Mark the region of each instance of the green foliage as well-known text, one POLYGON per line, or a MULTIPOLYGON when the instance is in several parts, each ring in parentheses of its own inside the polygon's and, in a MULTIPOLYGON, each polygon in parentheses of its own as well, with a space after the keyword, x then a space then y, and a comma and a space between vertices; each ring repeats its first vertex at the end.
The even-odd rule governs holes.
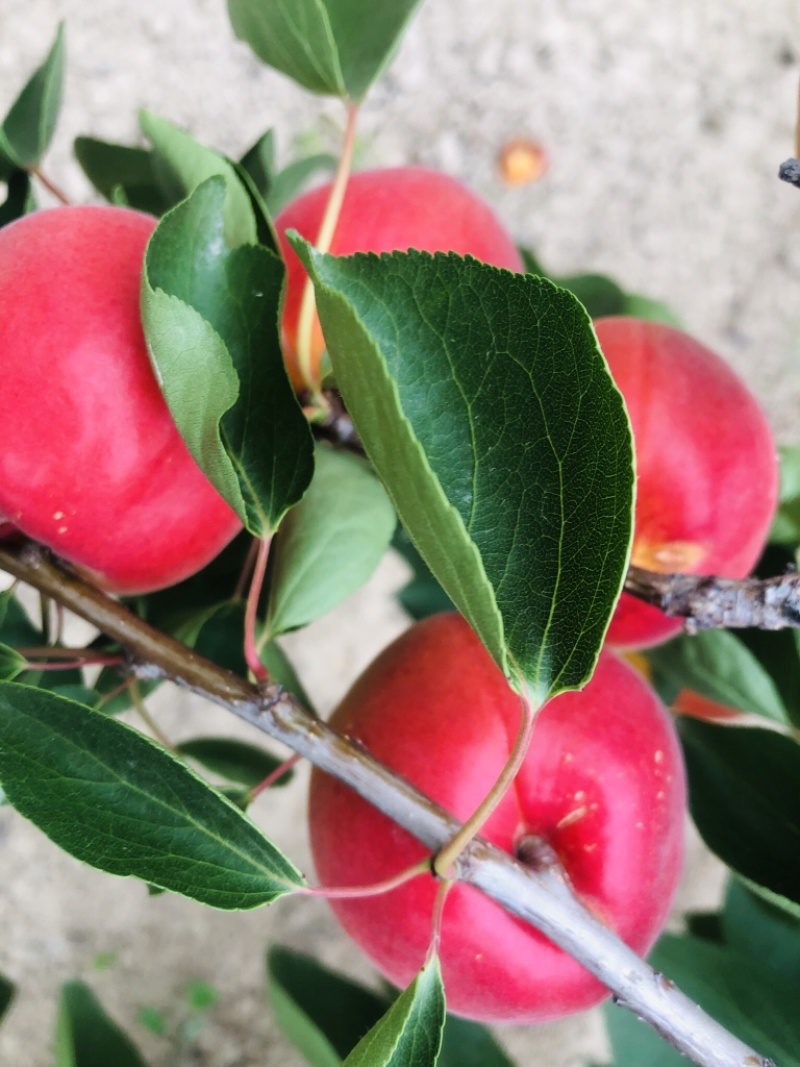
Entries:
POLYGON ((512 663, 536 702, 586 681, 591 674, 625 573, 632 522, 633 470, 630 430, 621 398, 608 373, 583 308, 571 295, 544 280, 503 271, 456 255, 400 253, 335 258, 314 253, 305 242, 293 241, 314 277, 318 308, 337 380, 364 446, 421 556, 509 678, 512 663))
MULTIPOLYGON (((199 737, 182 742, 176 746, 176 751, 183 756, 187 756, 215 774, 231 782, 251 788, 255 787, 284 762, 263 749, 248 743, 229 738, 199 737)), ((277 785, 285 785, 293 776, 288 772, 279 779, 277 785)))
POLYGON ((54 133, 61 104, 64 66, 64 24, 60 24, 53 44, 48 55, 40 67, 36 70, 14 102, 0 125, 0 180, 8 181, 15 168, 35 168, 48 148, 54 133))
POLYGON ((320 446, 316 449, 314 478, 302 501, 285 517, 272 552, 269 603, 266 624, 267 633, 273 637, 305 625, 328 612, 368 580, 388 547, 396 524, 394 511, 383 487, 365 463, 357 458, 320 446))
POLYGON ((313 462, 311 434, 285 372, 278 328, 278 314, 284 267, 276 255, 262 246, 246 244, 230 249, 223 233, 223 205, 227 195, 224 180, 214 176, 162 219, 148 246, 143 285, 143 317, 149 345, 167 403, 192 455, 250 532, 263 538, 275 530, 286 511, 302 497, 312 477, 313 462), (198 374, 204 379, 205 388, 196 389, 198 374))
POLYGON ((780 479, 779 504, 770 533, 770 541, 796 548, 800 543, 800 447, 796 446, 779 446, 780 479))
POLYGON ((1 683, 0 688, 0 782, 11 804, 70 854, 109 873, 135 876, 149 883, 223 909, 244 909, 270 902, 303 882, 298 872, 243 814, 219 795, 183 763, 122 723, 58 696, 13 683, 1 683))
POLYGON ((6 977, 0 974, 0 1022, 6 1014, 14 998, 16 990, 14 984, 6 977))
POLYGON ((108 1015, 90 988, 82 982, 72 981, 64 984, 61 990, 56 1028, 55 1050, 55 1067, 108 1067, 112 1064, 116 1067, 146 1067, 145 1062, 129 1038, 108 1015))
POLYGON ((8 176, 6 199, 0 205, 0 228, 14 221, 24 215, 36 209, 36 203, 32 188, 31 176, 25 169, 15 169, 8 176))
POLYGON ((520 248, 527 272, 547 278, 557 285, 573 293, 593 319, 611 316, 625 315, 660 322, 680 328, 682 324, 677 315, 662 302, 639 294, 625 292, 615 281, 607 276, 595 273, 582 273, 574 275, 560 276, 547 271, 532 251, 526 248, 520 248))
POLYGON ((12 681, 25 671, 27 664, 27 660, 14 649, 7 645, 0 643, 0 680, 12 681))
POLYGON ((152 150, 136 146, 127 146, 106 142, 93 137, 81 136, 74 141, 74 153, 85 174, 95 187, 106 199, 159 217, 180 199, 182 190, 177 180, 167 172, 167 168, 157 153, 152 150))
MULTIPOLYGON (((370 990, 323 966, 315 959, 280 946, 272 946, 267 955, 267 979, 270 1000, 277 1022, 312 1067, 338 1067, 363 1036, 379 1021, 397 996, 394 992, 370 990)), ((442 1043, 438 1059, 438 1067, 514 1067, 487 1029, 480 1025, 448 1015, 445 1021, 442 1043)))
POLYGON ((362 99, 388 62, 420 0, 228 0, 228 12, 235 33, 249 45, 262 61, 285 74, 312 92, 337 96, 356 103, 362 99))
MULTIPOLYGON (((800 1019, 796 1008, 800 998, 800 987, 786 985, 756 957, 747 955, 727 946, 717 945, 695 938, 668 935, 661 939, 648 960, 654 968, 666 975, 715 1019, 737 1036, 784 1067, 799 1067, 800 1019)), ((662 1038, 625 1010, 609 1004, 604 1011, 614 1054, 613 1067, 681 1067, 687 1060, 665 1044, 662 1038)))
POLYGON ((744 712, 755 713, 783 724, 790 723, 790 716, 771 676, 745 644, 730 631, 710 631, 689 635, 682 635, 664 645, 648 650, 645 655, 653 671, 654 681, 663 693, 665 686, 675 693, 682 688, 688 688, 712 700, 744 712))
POLYGON ((392 546, 411 567, 413 574, 408 583, 398 591, 395 597, 411 618, 418 620, 439 612, 454 610, 453 603, 441 587, 422 558, 404 529, 398 524, 393 539, 392 546))
POLYGON ((678 727, 685 754, 688 777, 691 813, 701 835, 709 848, 757 891, 776 904, 800 916, 800 797, 797 786, 800 779, 800 744, 774 731, 747 727, 718 726, 681 717, 678 727))
POLYGON ((386 1013, 359 1042, 344 1062, 344 1067, 433 1067, 438 1061, 445 1021, 445 1000, 438 958, 428 961, 409 987, 393 1002, 386 1013))

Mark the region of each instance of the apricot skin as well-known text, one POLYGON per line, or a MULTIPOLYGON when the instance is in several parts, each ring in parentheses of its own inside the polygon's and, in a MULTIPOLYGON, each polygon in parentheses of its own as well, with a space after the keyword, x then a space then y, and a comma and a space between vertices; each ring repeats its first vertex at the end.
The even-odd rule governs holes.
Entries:
MULTIPOLYGON (((685 793, 683 762, 670 716, 638 673, 606 650, 587 689, 555 698, 539 714, 529 755, 516 781, 484 828, 483 836, 511 854, 526 835, 539 835, 555 849, 581 899, 639 953, 646 952, 659 934, 667 916, 682 864, 685 793)), ((418 622, 380 655, 355 684, 331 718, 334 728, 363 742, 367 749, 460 819, 469 816, 495 780, 510 751, 520 718, 520 702, 463 618, 447 613, 418 622)), ((599 1003, 608 992, 574 960, 541 935, 472 888, 456 884, 448 894, 443 917, 441 956, 449 1010, 482 1021, 538 1022, 558 1018, 599 1003)), ((314 861, 322 885, 365 885, 387 878, 421 860, 424 846, 342 784, 314 769, 311 782, 309 820, 314 861)), ((391 982, 405 987, 423 963, 431 932, 431 915, 438 883, 424 875, 382 896, 330 902, 343 927, 391 982)))
MULTIPOLYGON (((764 413, 746 386, 719 356, 683 332, 667 325, 621 317, 598 319, 594 326, 612 375, 625 400, 632 426, 637 466, 637 497, 632 562, 661 573, 680 572, 743 578, 751 571, 764 548, 779 494, 776 444, 764 413)), ((609 630, 608 641, 621 648, 643 648, 663 642, 679 632, 683 623, 623 592, 609 630)))
POLYGON ((0 384, 0 422, 4 435, 0 451, 0 519, 47 546, 115 593, 140 593, 170 585, 195 572, 211 560, 240 529, 240 522, 193 461, 168 411, 151 368, 139 315, 139 298, 144 251, 156 219, 122 207, 73 206, 33 212, 0 230, 0 349, 4 366, 0 384))
MULTIPOLYGON (((514 242, 490 207, 465 185, 448 175, 426 168, 409 166, 356 172, 350 178, 330 250, 335 256, 362 252, 387 252, 412 248, 423 251, 451 251, 518 272, 525 268, 514 242)), ((330 183, 303 194, 284 208, 275 221, 287 267, 287 285, 283 321, 284 348, 288 373, 296 389, 306 386, 297 362, 296 345, 298 318, 306 274, 285 236, 286 229, 294 229, 314 244, 316 240, 330 192, 330 183)), ((319 323, 315 318, 312 349, 312 376, 318 377, 321 357, 325 347, 319 323)))

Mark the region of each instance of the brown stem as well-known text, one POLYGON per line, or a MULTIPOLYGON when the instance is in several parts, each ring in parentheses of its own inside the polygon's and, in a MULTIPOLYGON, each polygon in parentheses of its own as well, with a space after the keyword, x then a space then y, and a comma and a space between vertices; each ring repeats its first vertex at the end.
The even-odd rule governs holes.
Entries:
POLYGON ((64 192, 43 172, 37 167, 31 167, 28 172, 35 177, 62 205, 69 206, 71 202, 64 192))
MULTIPOLYGON (((15 545, 0 543, 0 568, 53 598, 119 643, 128 652, 130 669, 137 677, 170 679, 220 705, 286 745, 344 783, 418 839, 434 854, 453 839, 460 823, 371 756, 368 751, 329 728, 274 682, 257 686, 207 660, 169 636, 159 632, 72 572, 54 562, 45 550, 29 542, 15 545)), ((475 837, 453 863, 453 879, 473 885, 544 934, 581 963, 611 990, 618 1001, 653 1027, 698 1067, 776 1067, 716 1023, 673 985, 646 964, 590 912, 574 894, 560 867, 547 863, 530 868, 484 840, 475 837)))
POLYGON ((657 574, 632 565, 627 572, 625 591, 673 616, 684 617, 688 633, 711 628, 756 628, 770 630, 800 627, 800 574, 794 572, 767 579, 748 578, 740 580, 681 574, 657 574))

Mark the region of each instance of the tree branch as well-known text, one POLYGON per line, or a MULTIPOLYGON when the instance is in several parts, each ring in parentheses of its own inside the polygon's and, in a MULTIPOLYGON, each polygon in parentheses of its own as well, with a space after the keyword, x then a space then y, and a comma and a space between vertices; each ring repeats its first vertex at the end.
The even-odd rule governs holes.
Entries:
MULTIPOLYGON (((125 648, 132 673, 141 678, 169 680, 222 706, 339 779, 413 835, 435 854, 452 839, 460 824, 403 779, 375 760, 363 747, 336 733, 273 682, 257 687, 200 656, 176 640, 153 629, 126 608, 50 558, 45 550, 27 541, 16 545, 0 542, 0 568, 50 597, 96 627, 125 648)), ((478 837, 465 849, 454 865, 454 877, 479 889, 543 933, 580 962, 612 991, 617 1001, 655 1028, 665 1039, 699 1067, 775 1067, 716 1023, 670 982, 647 965, 581 904, 556 858, 530 842, 522 863, 478 837)))
POLYGON ((709 628, 756 628, 770 630, 800 627, 800 573, 790 573, 767 579, 748 578, 739 580, 680 574, 658 574, 631 565, 625 581, 625 591, 673 616, 684 617, 686 631, 690 633, 709 628))

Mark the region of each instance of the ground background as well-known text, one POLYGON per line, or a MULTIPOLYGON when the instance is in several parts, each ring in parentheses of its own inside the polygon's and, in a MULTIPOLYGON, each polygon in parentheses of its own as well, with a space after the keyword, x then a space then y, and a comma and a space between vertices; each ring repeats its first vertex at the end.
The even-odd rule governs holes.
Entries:
MULTIPOLYGON (((363 109, 359 150, 361 166, 415 162, 436 166, 464 178, 492 201, 513 231, 555 272, 598 270, 677 309, 689 329, 730 359, 765 404, 782 441, 798 441, 800 306, 800 195, 775 179, 778 163, 793 152, 796 89, 800 62, 800 15, 793 0, 704 4, 681 0, 663 6, 632 0, 613 5, 587 0, 426 0, 392 66, 363 109), (494 160, 501 144, 518 134, 537 138, 549 151, 551 168, 539 183, 511 190, 499 181, 494 160)), ((67 977, 85 976, 140 1044, 153 1067, 291 1067, 302 1062, 275 1029, 263 997, 263 948, 271 938, 319 952, 325 961, 367 978, 369 973, 338 934, 322 903, 286 902, 267 913, 227 916, 169 896, 149 900, 141 886, 98 874, 62 855, 13 813, 0 811, 0 970, 20 984, 19 998, 0 1032, 0 1067, 48 1067, 56 988, 67 977), (213 983, 221 997, 198 1038, 183 1049, 174 1035, 186 1019, 184 989, 195 978, 213 983), (136 1018, 143 1005, 166 1013, 173 1036, 152 1037, 136 1018), (94 966, 99 953, 114 955, 105 971, 94 966)), ((223 0, 100 0, 0 0, 0 114, 48 48, 59 17, 67 20, 69 65, 63 120, 46 168, 75 199, 90 199, 91 192, 69 155, 72 138, 80 132, 122 141, 136 140, 136 109, 144 105, 186 126, 200 139, 236 156, 273 125, 285 160, 307 146, 335 149, 341 122, 339 106, 311 97, 262 67, 228 29, 223 0)), ((398 562, 388 560, 370 585, 291 648, 320 709, 328 710, 374 653, 406 624, 388 594, 403 578, 398 562)), ((604 1053, 600 1018, 592 1014, 540 1030, 505 1029, 502 1038, 525 1067, 577 1067, 604 1053)), ((303 823, 303 776, 255 812, 279 842, 292 840, 303 823)), ((710 903, 719 891, 719 873, 694 844, 678 909, 710 903)), ((164 726, 176 736, 221 724, 203 710, 170 697, 161 703, 164 726)), ((304 844, 291 853, 308 868, 304 844)))

